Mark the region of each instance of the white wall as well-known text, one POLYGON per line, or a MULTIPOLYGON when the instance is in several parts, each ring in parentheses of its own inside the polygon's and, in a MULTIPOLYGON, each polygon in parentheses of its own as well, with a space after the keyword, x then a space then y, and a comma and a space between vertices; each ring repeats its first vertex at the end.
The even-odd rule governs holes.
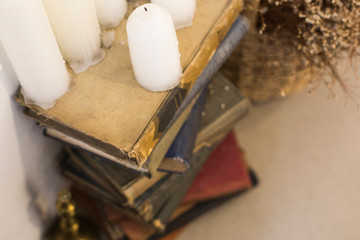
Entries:
POLYGON ((60 145, 53 141, 42 136, 42 132, 40 128, 36 126, 34 121, 23 116, 21 107, 14 101, 13 96, 18 87, 18 82, 7 59, 2 46, 0 44, 0 160, 0 239, 9 240, 16 239, 39 240, 45 225, 54 215, 54 205, 57 191, 65 186, 64 181, 59 175, 55 162, 55 157, 58 153, 60 149, 60 145))

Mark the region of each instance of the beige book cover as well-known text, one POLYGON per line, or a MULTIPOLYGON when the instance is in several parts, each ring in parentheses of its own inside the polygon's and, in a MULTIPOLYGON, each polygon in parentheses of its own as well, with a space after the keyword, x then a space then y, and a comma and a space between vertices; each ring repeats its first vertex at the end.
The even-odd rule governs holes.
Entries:
MULTIPOLYGON (((106 50, 106 58, 98 64, 89 68, 86 72, 74 76, 74 81, 72 89, 57 101, 56 105, 48 110, 26 103, 20 91, 16 98, 19 103, 26 107, 24 112, 44 125, 85 143, 104 153, 112 156, 120 163, 130 168, 152 173, 157 169, 167 150, 187 116, 189 110, 179 117, 170 130, 169 125, 172 118, 196 80, 209 61, 242 9, 242 0, 197 0, 197 9, 192 26, 177 31, 183 74, 179 86, 170 91, 158 93, 146 91, 136 82, 130 59, 126 36, 126 18, 116 30, 116 40, 112 47, 106 50)), ((129 4, 129 13, 138 5, 140 1, 134 1, 129 4)))

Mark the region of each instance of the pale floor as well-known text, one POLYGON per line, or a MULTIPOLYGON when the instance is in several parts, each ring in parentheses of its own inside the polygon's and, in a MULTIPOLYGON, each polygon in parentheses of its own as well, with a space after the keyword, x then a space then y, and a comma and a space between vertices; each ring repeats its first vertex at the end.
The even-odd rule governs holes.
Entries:
POLYGON ((236 128, 239 143, 245 149, 248 163, 257 173, 260 183, 256 189, 231 201, 196 220, 180 235, 179 240, 199 239, 213 240, 226 239, 261 240, 302 240, 306 239, 325 240, 360 240, 360 118, 353 103, 344 108, 344 100, 327 100, 328 91, 323 86, 310 96, 303 92, 284 99, 268 102, 254 107, 249 115, 238 124, 236 128))

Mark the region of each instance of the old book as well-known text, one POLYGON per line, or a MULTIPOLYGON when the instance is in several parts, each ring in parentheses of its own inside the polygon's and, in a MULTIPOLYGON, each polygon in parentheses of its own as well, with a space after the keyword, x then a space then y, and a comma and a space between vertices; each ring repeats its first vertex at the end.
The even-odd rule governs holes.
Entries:
POLYGON ((68 154, 61 154, 64 156, 60 159, 59 163, 62 174, 69 179, 71 179, 76 185, 95 196, 105 200, 109 202, 116 202, 117 200, 111 192, 108 187, 100 184, 88 174, 76 165, 69 156, 68 154))
POLYGON ((157 172, 151 179, 144 176, 140 176, 136 174, 119 167, 119 166, 107 161, 98 161, 84 152, 68 147, 66 149, 70 156, 66 161, 70 161, 72 163, 64 164, 61 167, 66 176, 67 172, 71 172, 71 168, 68 168, 69 164, 76 165, 79 174, 80 171, 83 179, 85 177, 90 178, 98 184, 98 187, 101 187, 111 193, 116 202, 123 204, 133 204, 134 200, 142 194, 156 183, 167 175, 166 173, 157 172))
POLYGON ((206 101, 206 97, 208 92, 206 87, 201 94, 198 100, 190 114, 188 118, 185 122, 182 127, 168 151, 163 161, 159 170, 166 171, 174 173, 178 173, 185 172, 190 166, 190 161, 193 154, 196 138, 200 125, 201 117, 204 107, 206 101))
MULTIPOLYGON (((249 28, 249 24, 246 18, 239 16, 232 26, 228 33, 208 64, 185 99, 184 102, 192 100, 196 95, 199 90, 199 86, 201 87, 205 86, 225 61, 239 43, 239 42, 245 35, 249 28)), ((161 164, 160 168, 163 170, 169 170, 173 172, 180 172, 185 170, 185 168, 168 168, 163 165, 173 165, 174 161, 166 161, 169 159, 175 159, 175 163, 176 162, 181 162, 185 163, 184 166, 189 166, 188 161, 190 153, 186 154, 188 155, 183 157, 184 153, 181 143, 176 141, 177 139, 181 140, 182 139, 178 136, 174 141, 167 154, 161 164)), ((174 117, 175 118, 179 115, 186 104, 183 104, 178 110, 174 117)), ((188 144, 196 144, 190 141, 188 144)))
MULTIPOLYGON (((214 136, 210 135, 210 139, 204 139, 203 142, 198 142, 202 147, 197 149, 195 152, 199 152, 199 150, 203 149, 201 154, 195 158, 198 162, 200 157, 204 158, 207 149, 209 149, 214 146, 224 138, 229 130, 234 126, 235 122, 247 112, 250 106, 249 101, 242 96, 230 82, 219 74, 216 74, 212 81, 212 88, 209 92, 203 113, 200 128, 202 129, 198 132, 198 136, 210 131, 214 136), (217 122, 219 118, 223 118, 223 115, 231 115, 231 121, 224 121, 220 123, 220 127, 212 125, 212 121, 217 122), (221 108, 222 103, 228 106, 227 108, 221 108), (218 132, 211 131, 209 127, 216 129, 218 132), (211 116, 211 121, 206 120, 211 116)), ((147 222, 151 221, 166 201, 182 183, 183 175, 171 174, 173 175, 166 176, 165 180, 151 187, 132 202, 127 202, 128 208, 147 222)), ((121 168, 114 172, 114 175, 121 175, 121 168)), ((192 164, 190 171, 197 171, 192 164)), ((114 203, 119 205, 119 201, 114 203)), ((130 186, 129 191, 133 190, 130 186)), ((119 188, 124 187, 120 185, 119 188)), ((73 180, 78 181, 78 179, 73 180)))
POLYGON ((182 229, 188 225, 197 218, 218 207, 225 203, 231 199, 238 196, 247 191, 245 190, 241 191, 237 191, 229 195, 224 196, 217 198, 201 202, 196 204, 190 209, 168 223, 164 232, 160 233, 155 233, 145 239, 152 240, 161 239, 166 236, 180 229, 182 229))
MULTIPOLYGON (((87 178, 88 176, 81 173, 76 173, 75 169, 70 169, 67 165, 64 170, 64 174, 76 183, 81 188, 98 198, 106 202, 110 203, 120 211, 131 218, 143 223, 154 229, 162 230, 164 226, 157 221, 152 221, 156 213, 161 209, 164 204, 179 187, 185 175, 173 174, 169 174, 163 179, 154 184, 151 188, 144 192, 139 198, 135 200, 133 204, 124 206, 120 204, 114 196, 101 186, 91 179, 87 178)), ((191 169, 186 172, 186 176, 191 172, 198 171, 199 167, 205 160, 208 154, 207 147, 204 147, 195 154, 192 160, 193 165, 191 169)), ((65 159, 65 164, 70 162, 65 159)))
MULTIPOLYGON (((173 205, 169 199, 173 199, 172 195, 178 194, 180 189, 182 190, 182 185, 187 182, 192 180, 189 178, 192 177, 196 174, 211 152, 211 148, 205 146, 193 155, 192 163, 192 167, 183 175, 175 174, 170 175, 173 177, 170 182, 166 182, 150 196, 148 203, 148 207, 147 211, 140 213, 142 221, 133 217, 135 216, 127 216, 131 218, 121 224, 132 229, 133 236, 139 236, 150 235, 154 234, 154 231, 163 231, 165 228, 164 222, 156 216, 156 212, 164 213, 163 208, 167 208, 169 204, 173 205)), ((115 211, 119 213, 123 213, 126 215, 128 214, 123 208, 111 207, 105 211, 111 212, 115 211)), ((173 210, 170 215, 172 215, 175 209, 171 209, 173 210)), ((170 213, 168 210, 166 213, 170 213)))
POLYGON ((244 158, 244 152, 240 149, 236 140, 234 132, 231 132, 224 140, 222 144, 226 145, 222 151, 214 152, 204 165, 184 197, 182 198, 182 202, 197 202, 207 200, 221 196, 227 195, 240 190, 244 190, 250 188, 252 184, 244 158))
MULTIPOLYGON (((243 98, 238 91, 230 91, 235 88, 227 79, 218 74, 216 74, 212 82, 213 87, 211 95, 208 96, 207 103, 211 103, 213 107, 205 108, 203 115, 202 123, 215 129, 219 132, 212 132, 209 139, 203 141, 207 144, 199 143, 201 148, 196 147, 197 150, 193 150, 198 153, 193 156, 191 169, 182 176, 171 176, 172 182, 165 182, 163 189, 158 190, 158 192, 153 194, 149 202, 151 211, 149 211, 143 215, 146 220, 151 222, 157 229, 163 229, 173 212, 179 204, 188 187, 192 182, 203 162, 210 153, 212 148, 220 142, 232 128, 238 119, 242 117, 249 109, 249 102, 243 98), (217 119, 223 117, 224 114, 226 116, 230 115, 232 116, 230 121, 223 121, 220 127, 213 126, 212 122, 217 122, 217 119), (230 106, 227 108, 221 108, 221 103, 230 106), (212 117, 212 121, 206 121, 208 117, 212 117), (212 114, 217 112, 217 118, 212 114), (232 114, 228 114, 228 110, 232 112, 232 114), (243 105, 239 103, 243 101, 243 105), (229 94, 224 94, 225 92, 229 94)), ((203 132, 201 131, 207 132, 212 129, 205 127, 198 133, 198 137, 203 132)))
MULTIPOLYGON (((239 16, 224 39, 206 67, 190 91, 177 111, 170 124, 183 113, 188 111, 186 110, 191 107, 194 100, 205 87, 216 72, 231 53, 246 33, 249 27, 249 24, 247 20, 241 16, 239 16)), ((44 130, 45 135, 59 139, 74 146, 76 146, 99 155, 94 157, 100 160, 104 157, 104 161, 107 161, 107 156, 86 144, 54 129, 50 128, 44 130)), ((166 158, 161 162, 160 169, 165 171, 182 172, 186 170, 187 166, 183 162, 174 160, 174 158, 166 158)), ((181 138, 176 138, 172 144, 173 145, 180 145, 176 142, 181 138)), ((177 150, 177 155, 181 158, 182 151, 177 150)))
MULTIPOLYGON (((67 147, 66 149, 74 164, 78 166, 78 171, 83 171, 82 175, 90 177, 105 189, 115 193, 114 196, 122 205, 132 205, 137 198, 159 181, 167 175, 165 172, 156 172, 150 179, 144 176, 140 176, 117 165, 112 162, 105 159, 97 159, 97 157, 83 151, 67 147)), ((196 137, 200 123, 201 115, 206 100, 207 92, 204 90, 192 110, 189 117, 184 124, 176 139, 178 143, 174 144, 179 148, 169 154, 172 156, 176 154, 178 158, 188 157, 190 158, 192 154, 196 137)), ((67 165, 63 164, 63 170, 65 170, 67 165)), ((71 169, 66 170, 71 172, 71 169)))
MULTIPOLYGON (((173 194, 174 193, 165 205, 160 207, 156 203, 154 209, 158 209, 158 212, 152 211, 156 214, 151 217, 153 225, 159 228, 164 227, 175 209, 179 204, 188 187, 189 187, 200 168, 205 160, 204 156, 208 156, 213 148, 228 134, 235 124, 243 115, 247 113, 250 107, 250 104, 223 75, 217 73, 214 77, 211 83, 212 87, 209 87, 209 95, 202 115, 201 126, 197 136, 196 145, 194 152, 199 152, 202 154, 195 154, 193 157, 190 170, 180 177, 179 177, 177 182, 170 188, 173 194), (209 138, 199 140, 200 136, 206 136, 209 138)), ((170 191, 167 192, 169 195, 170 191)))
MULTIPOLYGON (((173 214, 169 222, 166 226, 165 231, 161 232, 157 232, 150 227, 141 223, 128 218, 120 212, 112 209, 110 216, 108 213, 104 213, 109 223, 115 227, 120 227, 128 239, 135 240, 141 239, 145 240, 146 239, 150 240, 163 239, 169 236, 173 236, 172 232, 176 235, 180 230, 180 232, 194 220, 221 205, 234 198, 239 196, 250 189, 245 189, 243 190, 239 189, 239 190, 228 195, 223 196, 219 196, 216 198, 191 204, 180 205, 176 210, 177 212, 179 209, 179 214, 173 214)), ((257 184, 257 179, 255 173, 251 170, 249 170, 249 176, 251 176, 252 186, 254 188, 257 184)), ((104 207, 102 211, 106 210, 104 207)))
MULTIPOLYGON (((133 204, 123 207, 117 202, 111 201, 128 214, 140 221, 142 221, 159 229, 162 229, 176 207, 178 203, 174 200, 170 201, 175 193, 178 197, 182 197, 184 193, 184 186, 190 183, 211 150, 227 133, 234 125, 236 121, 226 121, 219 123, 222 127, 215 127, 218 131, 217 133, 213 132, 214 136, 213 135, 208 139, 204 139, 204 143, 199 143, 202 147, 196 150, 191 162, 191 168, 184 175, 174 174, 170 174, 150 188, 135 200, 133 204)), ((237 119, 241 118, 248 110, 250 105, 248 101, 236 90, 233 95, 231 90, 236 88, 225 78, 218 74, 216 74, 212 82, 213 87, 205 105, 212 104, 212 107, 205 108, 210 112, 205 110, 202 115, 201 125, 206 124, 210 127, 215 128, 211 121, 207 121, 207 117, 212 117, 212 121, 216 121, 224 115, 228 115, 228 111, 231 111, 232 118, 237 119), (221 104, 225 104, 233 107, 225 108, 220 108, 221 104), (224 91, 229 94, 223 94, 224 91), (218 115, 215 118, 213 114, 218 115)), ((201 131, 197 134, 211 130, 207 127, 201 127, 201 131)))
MULTIPOLYGON (((170 124, 176 112, 196 81, 242 9, 242 0, 197 0, 197 9, 192 26, 178 31, 179 46, 181 55, 181 62, 184 70, 180 85, 170 91, 159 93, 150 92, 145 90, 136 83, 131 65, 128 48, 125 37, 126 20, 122 22, 117 29, 117 37, 111 49, 106 50, 106 58, 100 63, 89 68, 86 72, 76 75, 72 90, 59 99, 54 107, 46 111, 38 107, 25 102, 20 91, 16 100, 25 107, 25 113, 47 127, 52 128, 85 144, 94 148, 108 158, 125 166, 146 173, 152 174, 157 170, 173 139, 176 135, 190 110, 184 113, 170 124)), ((130 10, 140 2, 139 1, 130 2, 130 10)))
MULTIPOLYGON (((187 188, 185 181, 181 187, 182 189, 176 192, 168 201, 164 208, 160 211, 159 217, 162 211, 172 212, 171 216, 164 232, 160 233, 156 233, 154 229, 137 221, 127 218, 120 212, 114 209, 106 213, 111 222, 116 225, 120 225, 129 239, 158 239, 188 224, 193 220, 205 213, 234 197, 248 190, 252 187, 257 185, 256 177, 252 171, 248 169, 244 163, 243 157, 239 159, 239 153, 242 157, 243 153, 238 151, 239 150, 233 133, 230 133, 212 153, 206 161, 200 174, 196 175, 196 179, 181 200, 182 192, 187 188), (197 194, 193 196, 193 186, 197 186, 199 181, 203 182, 201 190, 203 190, 205 185, 209 188, 216 182, 222 182, 226 188, 225 182, 229 182, 227 174, 221 174, 212 175, 214 171, 203 171, 208 167, 210 168, 215 167, 214 163, 224 162, 228 169, 232 167, 239 172, 246 171, 246 174, 240 173, 243 182, 247 184, 241 184, 229 191, 223 191, 215 186, 217 193, 216 195, 211 194, 209 198, 204 198, 204 194, 197 194), (180 200, 182 201, 181 205, 177 206, 175 211, 170 211, 166 210, 166 206, 170 206, 174 207, 178 204, 180 200), (190 202, 183 201, 189 193, 192 197, 190 202), (242 161, 242 165, 238 165, 238 161, 242 161), (227 160, 231 158, 234 160, 227 160)), ((216 164, 218 167, 220 164, 216 164)), ((223 173, 225 172, 220 170, 223 173)))
POLYGON ((204 145, 208 144, 209 139, 215 141, 223 138, 225 136, 218 133, 221 132, 225 134, 230 131, 235 123, 244 115, 250 110, 250 106, 248 101, 238 101, 239 93, 233 86, 225 76, 220 73, 217 73, 216 76, 217 81, 215 81, 209 86, 209 90, 210 94, 219 94, 219 99, 227 99, 230 101, 225 101, 218 103, 216 99, 209 97, 209 101, 208 105, 205 106, 204 111, 203 122, 200 128, 199 133, 196 140, 196 148, 200 148, 204 145), (225 82, 224 91, 217 92, 215 84, 217 84, 220 82, 225 82), (202 126, 209 126, 205 132, 202 126), (208 106, 214 105, 217 104, 216 108, 208 106), (234 113, 234 111, 239 113, 240 115, 234 113), (223 112, 220 115, 218 111, 223 112), (209 102, 214 101, 213 103, 209 102))

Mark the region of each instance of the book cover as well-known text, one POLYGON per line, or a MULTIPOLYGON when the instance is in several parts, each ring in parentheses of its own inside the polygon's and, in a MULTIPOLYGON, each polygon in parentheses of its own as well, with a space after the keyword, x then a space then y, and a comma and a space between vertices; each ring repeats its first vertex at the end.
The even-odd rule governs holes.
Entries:
MULTIPOLYGON (((94 181, 108 189, 115 189, 115 195, 120 195, 119 199, 119 203, 126 205, 131 205, 135 204, 135 200, 139 197, 161 179, 165 177, 167 174, 163 172, 156 172, 150 179, 144 176, 140 176, 117 165, 112 162, 105 159, 98 159, 97 156, 93 156, 83 151, 70 148, 66 148, 75 165, 84 172, 82 176, 89 175, 94 181)), ((175 145, 180 148, 170 153, 171 157, 175 154, 177 158, 182 158, 183 154, 190 158, 193 151, 194 145, 200 122, 201 115, 206 99, 207 91, 203 90, 203 92, 193 108, 189 117, 185 122, 177 138, 175 145), (190 139, 194 139, 191 141, 187 141, 190 139)), ((177 164, 188 164, 188 162, 180 162, 177 164)))
MULTIPOLYGON (((224 39, 208 64, 190 91, 177 111, 173 119, 169 125, 174 124, 174 119, 177 119, 181 114, 192 106, 192 102, 196 99, 210 81, 215 73, 241 40, 248 30, 249 24, 246 18, 239 16, 224 39)), ((91 147, 83 142, 79 141, 56 130, 51 128, 49 128, 44 130, 44 134, 58 140, 60 139, 64 142, 97 154, 92 157, 95 158, 99 161, 104 160, 111 159, 111 156, 105 154, 91 147)), ((187 168, 186 164, 183 164, 183 161, 176 161, 177 158, 165 158, 161 163, 160 168, 161 170, 173 172, 184 172, 187 168)), ((183 153, 178 149, 176 153, 180 159, 184 157, 180 154, 188 154, 183 147, 183 153)), ((177 137, 172 144, 179 146, 178 140, 182 141, 180 137, 177 137)), ((183 133, 184 137, 187 133, 183 133)), ((178 135, 182 132, 181 130, 178 135)))
MULTIPOLYGON (((47 127, 55 129, 92 147, 112 157, 113 160, 127 167, 151 174, 155 172, 173 139, 188 115, 184 114, 177 119, 177 123, 168 128, 170 122, 189 91, 207 64, 242 9, 242 0, 197 0, 197 9, 192 26, 178 31, 179 46, 183 73, 179 86, 170 91, 159 93, 150 92, 145 90, 137 84, 132 70, 125 32, 126 20, 122 22, 117 29, 117 37, 111 49, 106 50, 106 56, 104 60, 83 73, 76 75, 72 90, 59 99, 54 107, 46 111, 36 106, 25 103, 20 90, 17 96, 17 101, 25 107, 25 113, 47 127), (162 137, 165 131, 171 133, 162 137)), ((130 9, 135 7, 140 1, 130 2, 130 9)))
MULTIPOLYGON (((227 158, 233 158, 234 168, 246 171, 246 174, 241 175, 245 184, 238 185, 238 188, 234 189, 231 191, 223 191, 220 189, 216 189, 220 192, 215 196, 211 194, 211 198, 204 199, 203 195, 198 194, 193 197, 191 202, 183 202, 172 213, 168 223, 164 232, 160 233, 156 233, 154 229, 137 221, 127 218, 120 212, 113 209, 106 214, 111 220, 109 221, 116 225, 120 225, 129 239, 159 239, 185 226, 198 217, 220 205, 232 198, 244 192, 257 185, 257 179, 255 174, 246 167, 243 158, 239 159, 239 153, 242 157, 243 152, 240 152, 234 137, 233 132, 231 132, 211 154, 205 163, 202 170, 212 166, 214 167, 214 162, 219 162, 219 156, 226 155, 227 158), (228 154, 229 150, 235 153, 232 154, 228 154), (238 161, 242 161, 243 163, 239 166, 238 161)), ((215 182, 227 182, 228 176, 219 174, 212 176, 213 172, 203 171, 198 175, 187 191, 184 198, 189 194, 192 196, 192 187, 197 185, 197 181, 209 181, 207 185, 209 188, 215 182), (210 176, 204 175, 209 174, 210 176)), ((177 191, 161 211, 165 211, 166 206, 175 206, 181 198, 181 191, 177 191)), ((186 184, 184 182, 181 188, 186 188, 186 184)), ((221 161, 225 159, 224 157, 220 157, 221 161)), ((231 165, 230 160, 227 164, 231 165)))
MULTIPOLYGON (((158 189, 158 191, 152 194, 151 198, 152 205, 148 205, 148 211, 145 213, 141 213, 145 221, 137 221, 131 218, 121 222, 121 225, 125 231, 127 230, 131 231, 133 238, 131 239, 147 239, 141 237, 146 236, 151 236, 156 231, 164 231, 165 227, 163 219, 163 215, 166 215, 166 219, 170 217, 178 206, 174 206, 180 202, 172 202, 175 200, 173 195, 178 196, 179 194, 184 195, 182 186, 190 184, 192 179, 196 174, 211 152, 211 148, 207 147, 204 147, 194 154, 191 161, 192 167, 182 175, 176 174, 172 174, 173 178, 171 182, 172 183, 166 182, 163 188, 158 189), (170 183, 171 188, 167 187, 170 183), (144 224, 146 223, 150 223, 152 225, 144 224), (157 202, 161 200, 161 203, 157 202), (171 207, 171 213, 169 210, 171 207), (161 214, 156 214, 158 212, 161 214)), ((106 210, 112 212, 117 212, 120 216, 123 212, 121 208, 113 208, 111 207, 106 210)))
MULTIPOLYGON (((95 172, 95 174, 108 177, 118 191, 123 192, 127 198, 132 200, 139 196, 155 182, 164 176, 159 174, 154 174, 151 182, 145 178, 137 178, 136 174, 126 171, 124 171, 115 164, 108 161, 94 158, 83 152, 72 149, 73 152, 78 152, 79 158, 86 163, 83 164, 94 166, 90 170, 95 172), (133 181, 129 180, 133 179, 133 181)), ((210 63, 211 67, 205 69, 201 76, 188 96, 185 100, 190 99, 196 94, 195 88, 203 85, 197 83, 202 82, 212 75, 209 71, 213 71, 222 61, 221 59, 228 54, 245 33, 248 27, 247 21, 243 18, 239 16, 226 37, 215 53, 210 63)), ((211 99, 216 99, 216 97, 212 97, 209 101, 215 106, 213 107, 205 107, 208 111, 212 109, 218 109, 215 104, 222 104, 211 99)), ((243 105, 249 107, 247 100, 243 105)), ((211 116, 211 114, 206 114, 206 116, 211 116)), ((214 88, 212 85, 212 94, 214 88)), ((206 121, 202 123, 206 125, 206 121)))
POLYGON ((185 172, 190 166, 190 161, 193 154, 195 143, 197 133, 200 126, 201 116, 205 105, 206 99, 208 92, 206 87, 202 92, 192 110, 188 118, 183 125, 181 129, 171 145, 159 169, 161 171, 166 171, 174 173, 178 173, 185 172))
POLYGON ((226 196, 224 196, 210 200, 198 203, 193 207, 181 215, 176 218, 172 221, 168 223, 164 232, 160 233, 155 233, 149 237, 144 238, 150 240, 162 239, 172 233, 184 228, 193 221, 199 217, 216 208, 220 206, 233 198, 238 196, 247 191, 245 190, 243 191, 238 191, 226 196))
POLYGON ((95 196, 105 200, 108 202, 115 202, 117 201, 109 189, 110 186, 106 186, 100 185, 97 181, 92 178, 85 172, 83 170, 73 163, 68 154, 62 154, 63 156, 59 162, 59 166, 62 174, 69 179, 71 179, 76 185, 95 196))
POLYGON ((251 181, 244 158, 244 154, 238 145, 233 130, 224 140, 222 143, 222 148, 217 151, 214 151, 210 158, 206 162, 184 197, 183 196, 182 202, 202 201, 233 193, 234 192, 250 188, 252 185, 251 181))
POLYGON ((229 80, 225 76, 218 72, 214 77, 213 81, 209 86, 209 90, 208 103, 204 106, 203 116, 199 132, 196 139, 195 148, 200 148, 206 145, 211 145, 213 141, 219 141, 227 135, 240 118, 247 114, 251 107, 250 102, 243 96, 239 92, 229 80), (212 97, 213 95, 217 97, 212 97))
MULTIPOLYGON (((199 198, 199 202, 185 203, 180 204, 172 215, 169 222, 166 226, 166 230, 161 233, 157 232, 152 228, 137 221, 128 218, 122 213, 112 208, 108 209, 105 207, 101 208, 106 218, 110 224, 121 228, 128 239, 134 240, 143 239, 155 240, 156 239, 162 239, 168 236, 170 237, 181 231, 194 220, 230 200, 248 191, 251 188, 244 188, 228 194, 211 199, 203 201, 199 198)), ((247 169, 250 179, 252 188, 256 186, 258 182, 256 175, 251 169, 247 169)))
MULTIPOLYGON (((219 69, 236 47, 247 32, 249 28, 249 23, 247 19, 239 15, 217 50, 204 70, 185 99, 184 103, 191 101, 195 97, 199 90, 198 89, 204 87, 219 69)), ((163 165, 169 161, 165 161, 171 157, 176 160, 180 158, 182 162, 188 162, 189 156, 192 153, 187 153, 183 151, 183 147, 180 141, 181 141, 180 132, 175 139, 160 167, 160 169, 165 170, 171 170, 174 172, 179 172, 185 169, 183 168, 178 168, 166 169, 163 165), (180 140, 179 142, 176 140, 180 140), (173 157, 176 155, 177 157, 173 157)), ((176 113, 173 119, 176 119, 180 115, 187 104, 182 104, 176 113)), ((183 130, 185 131, 191 131, 189 126, 183 130)), ((191 141, 187 144, 196 144, 191 141)), ((185 164, 185 166, 189 166, 189 164, 185 164)), ((186 133, 181 133, 185 136, 186 133)))
MULTIPOLYGON (((229 132, 233 127, 236 122, 233 119, 239 120, 248 110, 250 106, 248 101, 237 91, 231 91, 236 88, 224 77, 216 73, 211 83, 213 86, 211 95, 209 91, 206 105, 211 104, 213 106, 208 108, 209 114, 205 111, 203 113, 203 118, 200 124, 206 124, 218 132, 212 131, 209 139, 204 140, 204 144, 199 142, 200 148, 196 147, 191 163, 190 171, 185 172, 183 175, 179 176, 173 174, 168 178, 172 180, 167 180, 162 187, 152 194, 150 198, 146 200, 148 203, 147 208, 152 209, 142 213, 143 218, 148 222, 151 222, 154 227, 158 229, 163 229, 171 216, 181 201, 188 188, 192 182, 200 168, 212 150, 229 132), (231 115, 232 116, 230 121, 219 122, 218 119, 223 119, 223 115, 231 115), (220 108, 221 104, 225 104, 230 107, 225 108, 220 108), (217 122, 221 126, 214 126, 211 122, 217 122), (207 121, 207 117, 211 117, 212 121, 207 121), (217 117, 214 117, 213 113, 217 112, 217 117), (231 114, 228 113, 229 110, 231 114)), ((208 127, 205 127, 201 130, 207 132, 213 130, 208 127)))
MULTIPOLYGON (((210 152, 211 148, 217 145, 221 140, 234 125, 235 121, 225 121, 220 123, 216 120, 223 118, 223 115, 231 115, 233 119, 238 119, 245 114, 250 106, 249 101, 242 96, 238 91, 235 91, 236 94, 223 94, 223 92, 232 93, 232 89, 236 88, 226 78, 220 77, 216 74, 212 82, 213 86, 211 92, 208 96, 204 109, 208 108, 211 114, 207 114, 207 111, 203 112, 202 116, 201 124, 207 124, 208 127, 201 125, 201 130, 198 135, 203 131, 206 132, 210 131, 209 127, 215 128, 218 132, 212 131, 211 139, 204 139, 204 142, 199 142, 201 149, 196 146, 196 150, 191 162, 191 168, 184 175, 174 174, 167 175, 164 180, 158 182, 146 191, 134 201, 134 203, 121 210, 129 212, 138 219, 142 219, 142 221, 151 224, 156 228, 161 229, 169 218, 184 194, 184 187, 191 183, 194 175, 200 168, 202 163, 210 152), (219 107, 222 103, 233 107, 223 109, 219 107), (219 126, 214 126, 211 121, 205 119, 211 117, 212 121, 218 122, 219 126), (176 201, 171 197, 176 193, 177 196, 176 201), (166 201, 168 206, 164 207, 166 201), (207 107, 205 107, 209 104, 213 105, 207 107), (171 198, 174 200, 168 201, 171 198), (187 180, 185 185, 185 178, 187 180), (228 113, 230 110, 231 114, 228 113)), ((118 202, 113 202, 120 207, 118 202)))
MULTIPOLYGON (((119 203, 126 204, 133 204, 134 200, 151 187, 162 178, 166 176, 166 173, 157 173, 150 179, 144 176, 140 176, 124 169, 113 163, 96 159, 79 150, 67 147, 66 150, 70 157, 67 161, 71 161, 73 165, 77 165, 78 171, 82 173, 81 176, 87 176, 97 183, 105 189, 110 189, 113 194, 119 203)), ((66 168, 69 165, 62 165, 62 171, 72 171, 66 168)))

